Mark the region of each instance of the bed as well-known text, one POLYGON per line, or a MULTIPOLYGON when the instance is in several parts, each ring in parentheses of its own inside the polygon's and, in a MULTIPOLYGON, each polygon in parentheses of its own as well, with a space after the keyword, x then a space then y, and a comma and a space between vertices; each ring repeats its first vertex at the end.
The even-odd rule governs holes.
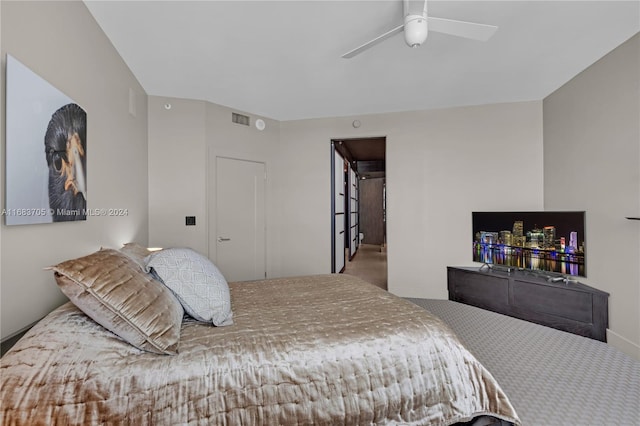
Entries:
POLYGON ((421 308, 352 276, 331 274, 228 284, 234 324, 216 327, 185 315, 180 324, 179 343, 174 354, 163 355, 135 347, 93 320, 71 302, 56 309, 35 326, 0 360, 1 424, 214 424, 226 425, 287 424, 337 425, 380 424, 450 425, 460 423, 520 425, 518 415, 491 373, 463 346, 448 326, 421 308))

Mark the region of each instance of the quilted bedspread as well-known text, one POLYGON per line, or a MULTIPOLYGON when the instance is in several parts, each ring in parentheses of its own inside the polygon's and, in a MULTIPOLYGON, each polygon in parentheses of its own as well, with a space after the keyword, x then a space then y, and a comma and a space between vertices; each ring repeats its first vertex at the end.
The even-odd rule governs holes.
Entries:
POLYGON ((157 355, 136 349, 97 324, 69 302, 51 313, 24 336, 0 361, 0 424, 162 424, 279 425, 301 424, 330 425, 387 424, 448 425, 488 415, 515 424, 521 424, 511 404, 489 372, 462 345, 445 324, 421 308, 348 275, 321 275, 229 284, 235 325, 218 328, 184 317, 178 355, 157 355))

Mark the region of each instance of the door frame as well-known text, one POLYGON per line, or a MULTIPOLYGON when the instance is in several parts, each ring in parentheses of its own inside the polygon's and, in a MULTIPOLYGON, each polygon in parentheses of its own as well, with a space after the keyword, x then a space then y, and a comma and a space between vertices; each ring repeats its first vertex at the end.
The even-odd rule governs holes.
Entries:
POLYGON ((348 261, 351 261, 360 248, 361 217, 362 209, 360 193, 360 179, 365 179, 364 175, 377 173, 382 171, 384 179, 383 210, 383 231, 385 248, 387 241, 387 227, 389 219, 387 197, 388 179, 386 171, 387 136, 365 136, 341 138, 330 138, 331 208, 331 272, 336 273, 336 238, 335 233, 336 229, 335 220, 336 203, 335 182, 336 177, 335 152, 339 152, 350 169, 346 172, 345 180, 348 184, 345 211, 345 229, 349 234, 350 240, 351 226, 351 175, 350 170, 355 171, 355 177, 358 181, 357 187, 357 221, 355 250, 351 251, 351 246, 348 239, 345 249, 349 248, 349 256, 345 256, 345 268, 348 261), (350 142, 361 143, 373 139, 377 143, 384 142, 384 154, 380 155, 380 146, 374 146, 371 155, 363 154, 362 147, 353 146, 354 152, 347 146, 350 142))

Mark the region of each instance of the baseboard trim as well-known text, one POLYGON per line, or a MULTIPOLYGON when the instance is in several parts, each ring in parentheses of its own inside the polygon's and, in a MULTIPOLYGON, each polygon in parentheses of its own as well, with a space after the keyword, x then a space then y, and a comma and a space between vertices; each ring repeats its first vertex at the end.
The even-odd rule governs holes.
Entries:
POLYGON ((607 340, 608 344, 630 356, 640 361, 640 345, 637 344, 618 334, 614 332, 607 328, 607 340))

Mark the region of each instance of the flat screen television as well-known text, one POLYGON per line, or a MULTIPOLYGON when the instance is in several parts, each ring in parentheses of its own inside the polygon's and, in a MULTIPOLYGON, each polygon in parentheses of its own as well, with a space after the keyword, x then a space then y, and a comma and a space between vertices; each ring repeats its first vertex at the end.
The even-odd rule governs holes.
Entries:
POLYGON ((473 232, 473 261, 493 265, 500 265, 528 270, 543 271, 565 275, 586 277, 585 252, 585 211, 546 211, 542 212, 472 212, 473 232))

